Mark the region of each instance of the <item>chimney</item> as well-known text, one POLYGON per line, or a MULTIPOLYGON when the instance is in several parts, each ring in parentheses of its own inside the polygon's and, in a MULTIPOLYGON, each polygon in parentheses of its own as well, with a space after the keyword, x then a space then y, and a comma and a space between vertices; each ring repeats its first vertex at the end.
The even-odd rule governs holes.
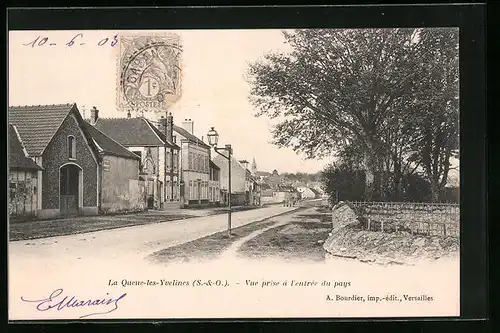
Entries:
POLYGON ((94 105, 91 110, 91 116, 90 120, 92 125, 96 125, 94 124, 96 123, 98 119, 98 115, 99 111, 94 105))
POLYGON ((190 119, 185 119, 182 124, 182 127, 191 134, 194 134, 194 122, 190 119))
POLYGON ((240 160, 239 162, 246 168, 244 169, 248 169, 248 166, 249 162, 245 160, 240 160))
POLYGON ((173 117, 171 112, 169 112, 166 119, 166 126, 165 133, 168 141, 172 143, 174 142, 173 133, 173 117))

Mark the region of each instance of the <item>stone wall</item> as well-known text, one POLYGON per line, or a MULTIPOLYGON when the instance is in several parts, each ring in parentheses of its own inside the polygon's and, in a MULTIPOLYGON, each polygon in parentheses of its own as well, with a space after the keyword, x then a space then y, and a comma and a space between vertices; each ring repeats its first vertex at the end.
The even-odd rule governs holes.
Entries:
POLYGON ((335 205, 332 209, 332 231, 334 232, 346 226, 351 224, 355 224, 359 223, 358 217, 355 212, 347 203, 343 202, 339 202, 339 203, 335 205))

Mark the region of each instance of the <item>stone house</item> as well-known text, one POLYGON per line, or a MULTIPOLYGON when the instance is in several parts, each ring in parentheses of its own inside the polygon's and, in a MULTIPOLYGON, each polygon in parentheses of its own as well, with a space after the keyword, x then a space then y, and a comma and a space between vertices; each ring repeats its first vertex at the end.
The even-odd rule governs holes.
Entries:
POLYGON ((99 168, 100 156, 96 147, 75 104, 61 104, 57 105, 46 105, 9 107, 9 123, 15 128, 28 156, 42 169, 37 171, 36 186, 36 192, 37 218, 48 218, 78 214, 98 214, 99 201, 99 168))
MULTIPOLYGON (((180 178, 179 157, 180 147, 175 143, 176 139, 171 131, 167 133, 161 131, 150 121, 143 117, 132 118, 129 112, 126 118, 100 118, 97 109, 92 109, 89 123, 101 132, 140 157, 139 170, 139 179, 144 181, 146 185, 147 209, 164 209, 180 207, 180 178)), ((173 119, 170 114, 168 129, 173 127, 173 119)))

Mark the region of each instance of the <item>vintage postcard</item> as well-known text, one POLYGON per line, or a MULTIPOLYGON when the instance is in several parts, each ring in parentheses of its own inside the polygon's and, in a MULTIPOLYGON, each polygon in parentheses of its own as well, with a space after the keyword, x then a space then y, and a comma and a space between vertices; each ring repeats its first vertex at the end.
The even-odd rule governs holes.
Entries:
POLYGON ((146 319, 438 317, 460 315, 459 102, 459 28, 389 28, 385 29, 333 29, 9 31, 8 50, 8 146, 9 176, 8 307, 10 320, 51 320, 146 319))

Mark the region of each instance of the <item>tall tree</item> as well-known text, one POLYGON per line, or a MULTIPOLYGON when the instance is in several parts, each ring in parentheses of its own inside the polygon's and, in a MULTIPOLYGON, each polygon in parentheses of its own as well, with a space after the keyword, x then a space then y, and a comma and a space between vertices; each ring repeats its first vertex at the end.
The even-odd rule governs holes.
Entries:
POLYGON ((382 161, 381 157, 385 148, 379 134, 389 124, 388 119, 395 117, 398 110, 394 107, 399 99, 411 92, 411 83, 418 74, 413 64, 412 51, 417 29, 356 29, 354 30, 297 30, 292 33, 284 32, 284 36, 292 49, 291 53, 269 54, 261 61, 249 65, 252 79, 251 101, 260 109, 259 115, 266 115, 272 118, 283 117, 283 121, 275 127, 273 134, 277 145, 284 146, 291 146, 297 151, 305 152, 309 157, 331 154, 333 149, 339 151, 352 141, 362 146, 368 188, 367 199, 375 199, 380 198, 382 161))
POLYGON ((420 42, 417 49, 418 55, 422 60, 419 66, 423 77, 415 86, 416 107, 420 110, 416 118, 416 140, 412 143, 419 163, 423 169, 423 174, 430 183, 433 202, 439 200, 441 194, 447 183, 449 172, 451 168, 451 157, 458 157, 459 142, 459 52, 458 29, 439 28, 435 29, 423 30, 420 35, 420 42))
POLYGON ((251 64, 249 68, 252 89, 250 99, 258 109, 258 117, 263 115, 281 120, 273 130, 274 143, 280 146, 289 146, 311 158, 334 154, 349 156, 357 163, 361 160, 366 176, 366 200, 376 200, 381 198, 383 187, 392 181, 392 192, 401 192, 403 175, 414 172, 428 160, 429 154, 422 154, 423 138, 415 135, 417 128, 433 128, 424 126, 422 112, 416 112, 429 100, 436 100, 422 71, 439 73, 441 65, 427 48, 439 47, 431 42, 423 43, 427 38, 424 29, 374 29, 330 30, 316 29, 284 32, 284 38, 291 47, 290 53, 270 53, 261 60, 251 64))

